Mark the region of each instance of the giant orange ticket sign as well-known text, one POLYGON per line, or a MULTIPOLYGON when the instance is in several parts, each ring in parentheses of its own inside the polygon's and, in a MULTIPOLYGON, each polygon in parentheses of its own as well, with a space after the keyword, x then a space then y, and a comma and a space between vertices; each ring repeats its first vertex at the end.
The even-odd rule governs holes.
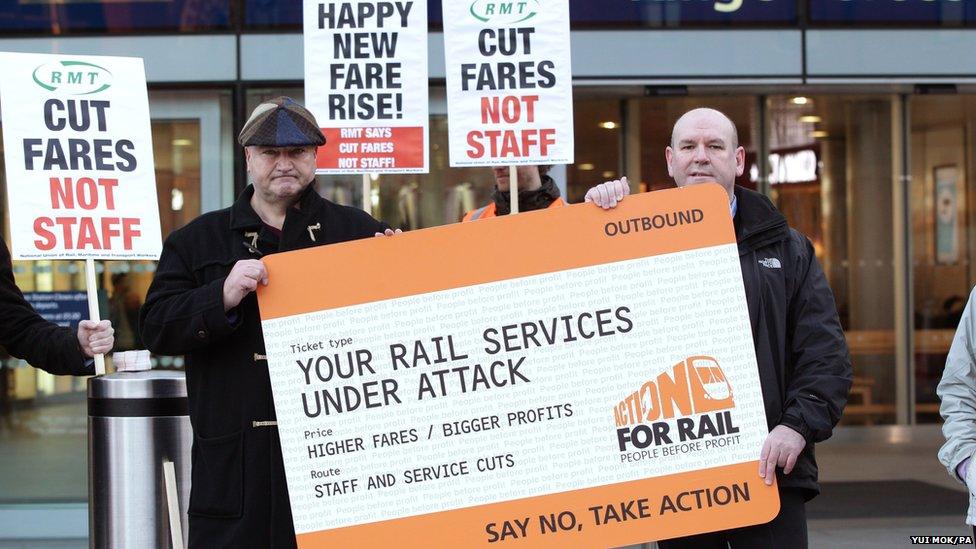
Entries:
POLYGON ((584 204, 274 255, 265 258, 271 282, 258 293, 286 474, 299 547, 610 547, 768 522, 780 509, 776 487, 766 487, 758 475, 758 456, 767 431, 750 326, 727 196, 717 185, 703 185, 630 197, 611 212, 584 204))

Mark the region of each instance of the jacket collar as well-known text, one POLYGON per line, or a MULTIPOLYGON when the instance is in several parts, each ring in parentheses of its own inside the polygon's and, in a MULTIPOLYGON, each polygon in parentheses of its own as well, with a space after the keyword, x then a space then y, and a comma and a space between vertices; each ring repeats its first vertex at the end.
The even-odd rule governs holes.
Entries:
MULTIPOLYGON (((553 179, 547 175, 541 175, 541 188, 530 191, 518 190, 519 211, 532 211, 551 207, 560 197, 560 192, 553 179)), ((497 187, 492 191, 492 202, 497 215, 507 215, 511 212, 510 195, 509 191, 499 191, 497 187)))
POLYGON ((769 244, 789 238, 789 227, 785 218, 775 207, 766 196, 737 185, 734 190, 737 201, 737 210, 735 220, 736 239, 738 244, 740 255, 750 252, 769 244))
MULTIPOLYGON (((250 203, 254 193, 254 186, 249 184, 241 193, 231 208, 230 225, 232 230, 261 228, 264 223, 254 210, 250 203)), ((299 200, 297 209, 292 208, 286 215, 283 231, 290 225, 309 219, 319 219, 324 200, 316 193, 313 181, 306 188, 299 200)))
POLYGON ((230 220, 231 229, 236 230, 246 228, 260 228, 263 223, 252 207, 250 201, 254 194, 254 190, 253 186, 249 184, 240 194, 232 206, 230 220))

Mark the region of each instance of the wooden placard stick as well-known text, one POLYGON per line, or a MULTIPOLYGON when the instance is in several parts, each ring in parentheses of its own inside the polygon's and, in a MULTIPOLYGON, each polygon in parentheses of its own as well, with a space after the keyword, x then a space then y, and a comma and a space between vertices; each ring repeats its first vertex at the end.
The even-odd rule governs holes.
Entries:
POLYGON ((509 187, 510 197, 511 213, 515 214, 519 213, 518 194, 518 185, 517 166, 513 165, 509 167, 509 175, 510 189, 509 187))
MULTIPOLYGON (((95 322, 99 322, 103 319, 98 313, 98 290, 95 284, 95 259, 85 259, 85 285, 88 291, 88 318, 95 322)), ((100 353, 95 356, 95 375, 100 376, 105 374, 105 355, 100 353)))
POLYGON ((168 516, 169 520, 169 527, 173 549, 184 549, 179 499, 175 473, 175 466, 173 462, 165 459, 163 463, 164 482, 168 516))
MULTIPOLYGON (((97 294, 95 266, 93 259, 86 259, 86 281, 90 320, 96 322, 100 322, 100 317, 97 294)), ((95 375, 105 375, 105 363, 103 354, 94 354, 95 368, 95 375)))
POLYGON ((371 178, 368 173, 363 173, 362 185, 363 199, 363 210, 367 213, 372 214, 371 178))

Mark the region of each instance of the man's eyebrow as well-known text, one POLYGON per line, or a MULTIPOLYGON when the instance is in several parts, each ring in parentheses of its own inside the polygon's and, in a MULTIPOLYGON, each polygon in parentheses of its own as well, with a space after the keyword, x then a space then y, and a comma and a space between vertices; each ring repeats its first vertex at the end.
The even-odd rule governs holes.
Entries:
MULTIPOLYGON (((724 146, 728 146, 728 142, 724 138, 720 137, 713 137, 704 139, 704 143, 709 146, 717 144, 724 146)), ((693 138, 685 138, 678 141, 675 146, 680 147, 686 145, 695 145, 698 141, 693 138)))

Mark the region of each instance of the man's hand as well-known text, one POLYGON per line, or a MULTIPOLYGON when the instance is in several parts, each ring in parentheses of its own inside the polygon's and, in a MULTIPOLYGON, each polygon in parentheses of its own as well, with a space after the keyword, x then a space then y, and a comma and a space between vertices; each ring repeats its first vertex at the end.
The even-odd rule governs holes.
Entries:
POLYGON ((394 230, 387 228, 384 233, 376 232, 374 235, 374 237, 392 236, 396 234, 402 234, 402 230, 398 228, 394 232, 394 230))
POLYGON ((602 184, 597 185, 588 190, 584 197, 585 202, 591 202, 604 209, 609 209, 614 207, 626 196, 630 194, 630 188, 626 176, 618 180, 608 181, 602 184))
POLYGON ((85 355, 90 358, 97 354, 104 354, 110 351, 114 345, 114 329, 109 320, 104 320, 97 322, 90 320, 84 320, 79 323, 77 337, 80 345, 85 355))
POLYGON ((771 485, 775 479, 776 467, 782 467, 784 474, 790 474, 799 456, 806 444, 805 438, 796 431, 784 425, 778 425, 771 431, 766 439, 761 451, 759 475, 764 478, 766 485, 771 485))
POLYGON ((971 493, 976 493, 976 486, 970 484, 968 477, 968 470, 971 465, 972 458, 965 458, 956 468, 956 473, 962 481, 966 484, 969 489, 971 493))
POLYGON ((264 285, 268 285, 268 273, 262 261, 254 259, 237 261, 226 278, 223 287, 223 301, 225 313, 234 308, 250 293, 255 291, 259 282, 264 285))

